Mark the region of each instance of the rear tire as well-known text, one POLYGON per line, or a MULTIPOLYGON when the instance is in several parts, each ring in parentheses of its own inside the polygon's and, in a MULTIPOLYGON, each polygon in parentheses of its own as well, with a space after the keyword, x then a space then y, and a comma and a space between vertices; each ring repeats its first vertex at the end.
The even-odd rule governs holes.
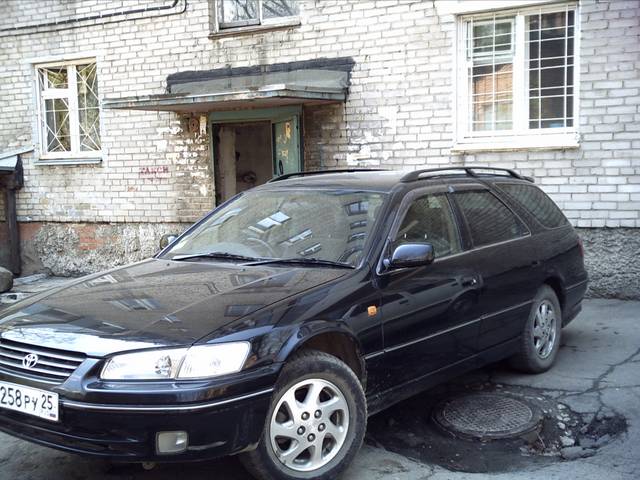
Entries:
POLYGON ((367 416, 365 395, 358 377, 346 364, 334 356, 321 352, 310 350, 295 355, 284 367, 277 384, 259 443, 255 450, 241 454, 240 458, 245 467, 255 478, 263 480, 304 480, 308 479, 333 480, 348 467, 362 445, 366 429, 367 416))
POLYGON ((562 312, 557 296, 551 287, 544 285, 538 291, 533 301, 530 313, 524 328, 520 345, 520 352, 510 359, 512 366, 525 373, 541 373, 550 369, 554 364, 560 344, 562 329, 562 312))

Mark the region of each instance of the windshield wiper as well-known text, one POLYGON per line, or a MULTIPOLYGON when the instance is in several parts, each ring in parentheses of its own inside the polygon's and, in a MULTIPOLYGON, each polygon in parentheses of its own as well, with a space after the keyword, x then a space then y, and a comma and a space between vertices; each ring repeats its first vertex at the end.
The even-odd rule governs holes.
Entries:
POLYGON ((179 261, 198 258, 203 258, 222 259, 244 261, 257 261, 262 260, 259 258, 223 252, 209 252, 207 253, 200 253, 180 255, 173 257, 172 260, 179 261))
POLYGON ((352 269, 356 267, 345 263, 315 258, 307 258, 297 257, 295 258, 280 258, 266 259, 246 264, 250 266, 268 264, 288 264, 311 265, 328 266, 352 269))

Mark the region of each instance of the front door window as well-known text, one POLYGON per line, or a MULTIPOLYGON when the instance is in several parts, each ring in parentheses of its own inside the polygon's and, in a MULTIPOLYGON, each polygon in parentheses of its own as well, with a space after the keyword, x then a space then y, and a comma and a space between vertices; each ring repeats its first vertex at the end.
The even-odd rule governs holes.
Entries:
POLYGON ((445 194, 434 194, 424 196, 417 199, 412 203, 404 217, 394 241, 394 246, 406 243, 428 243, 433 246, 436 258, 461 252, 460 241, 456 225, 452 215, 450 206, 445 194))

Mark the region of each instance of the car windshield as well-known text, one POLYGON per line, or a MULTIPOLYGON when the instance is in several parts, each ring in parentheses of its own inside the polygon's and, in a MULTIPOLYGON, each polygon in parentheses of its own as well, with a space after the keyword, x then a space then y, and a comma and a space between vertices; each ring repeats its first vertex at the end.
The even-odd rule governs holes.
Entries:
POLYGON ((362 256, 364 247, 386 195, 382 193, 347 190, 310 190, 256 190, 247 192, 213 214, 189 234, 179 240, 163 257, 175 260, 202 257, 224 258, 243 262, 273 260, 307 260, 309 264, 321 265, 333 262, 357 267, 362 256))

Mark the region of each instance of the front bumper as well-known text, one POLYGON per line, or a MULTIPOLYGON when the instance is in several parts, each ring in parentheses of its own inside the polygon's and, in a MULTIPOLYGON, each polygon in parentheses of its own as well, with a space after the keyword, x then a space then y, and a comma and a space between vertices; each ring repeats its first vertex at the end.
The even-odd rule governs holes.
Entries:
MULTIPOLYGON (((166 392, 162 395, 163 403, 148 403, 156 397, 139 390, 135 397, 127 394, 128 402, 119 404, 87 402, 69 398, 60 392, 59 422, 52 422, 17 412, 0 409, 0 430, 14 436, 46 446, 69 452, 97 457, 118 462, 138 462, 142 461, 165 462, 205 460, 236 453, 248 449, 257 444, 263 428, 270 403, 273 387, 265 387, 264 383, 275 380, 275 371, 270 371, 266 377, 261 378, 262 388, 239 394, 238 388, 222 388, 233 394, 196 402, 166 402, 166 392), (156 434, 165 431, 186 431, 188 435, 188 446, 186 451, 176 454, 158 454, 156 450, 156 434), (136 396, 139 402, 133 401, 136 396)), ((0 379, 17 383, 26 383, 0 373, 0 379)), ((202 392, 211 392, 211 386, 202 392)), ((91 397, 97 397, 94 391, 91 397)))

